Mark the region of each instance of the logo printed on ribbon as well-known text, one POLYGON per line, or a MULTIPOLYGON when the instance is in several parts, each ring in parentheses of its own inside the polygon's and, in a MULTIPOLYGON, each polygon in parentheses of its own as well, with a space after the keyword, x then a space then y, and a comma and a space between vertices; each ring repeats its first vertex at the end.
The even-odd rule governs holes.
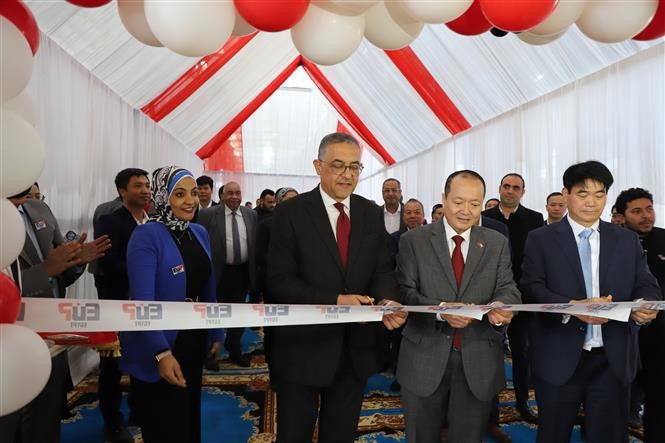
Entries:
POLYGON ((193 304, 193 310, 201 315, 201 318, 205 320, 207 325, 221 325, 223 319, 232 317, 232 306, 230 305, 217 304, 213 305, 199 304, 193 304))
POLYGON ((318 307, 320 310, 321 314, 323 314, 326 319, 339 319, 341 316, 349 314, 351 310, 349 306, 334 306, 336 305, 330 306, 323 305, 318 307))
POLYGON ((255 305, 251 308, 256 311, 260 317, 264 317, 264 323, 271 323, 275 324, 279 322, 279 317, 285 317, 289 315, 289 306, 281 305, 255 305))
POLYGON ((65 321, 69 322, 70 327, 75 328, 87 328, 87 321, 98 321, 100 318, 100 307, 99 303, 82 303, 60 302, 58 305, 58 312, 64 316, 65 321))
POLYGON ((163 316, 163 308, 161 304, 157 303, 123 303, 122 308, 123 312, 129 315, 130 320, 134 321, 135 326, 150 326, 151 320, 162 320, 163 316))

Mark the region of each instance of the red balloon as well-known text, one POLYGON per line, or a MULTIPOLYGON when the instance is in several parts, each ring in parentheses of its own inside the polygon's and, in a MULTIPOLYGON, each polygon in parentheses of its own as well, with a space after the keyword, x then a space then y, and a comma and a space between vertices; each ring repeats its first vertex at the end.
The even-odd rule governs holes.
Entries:
POLYGON ((491 23, 486 19, 481 10, 479 0, 474 0, 474 1, 468 10, 458 18, 450 22, 446 23, 447 27, 458 34, 470 36, 482 34, 493 27, 491 23))
POLYGON ((665 35, 665 0, 660 0, 655 14, 653 18, 646 28, 640 32, 640 33, 633 37, 634 40, 651 40, 659 38, 665 35))
POLYGON ((39 30, 34 16, 26 5, 20 0, 0 0, 0 15, 6 18, 16 26, 24 35, 31 48, 33 55, 37 52, 39 45, 39 30))
POLYGON ((479 0, 482 11, 488 21, 496 27, 505 31, 514 32, 518 32, 525 31, 534 27, 542 22, 553 12, 558 0, 479 0))
POLYGON ((77 6, 91 8, 102 6, 111 2, 111 0, 67 0, 68 2, 77 6))
POLYGON ((239 14, 252 26, 262 31, 275 32, 281 31, 289 29, 299 22, 305 14, 311 0, 234 0, 234 4, 239 14))
POLYGON ((0 273, 0 323, 14 323, 18 315, 21 303, 21 299, 19 290, 13 280, 3 273, 0 273))

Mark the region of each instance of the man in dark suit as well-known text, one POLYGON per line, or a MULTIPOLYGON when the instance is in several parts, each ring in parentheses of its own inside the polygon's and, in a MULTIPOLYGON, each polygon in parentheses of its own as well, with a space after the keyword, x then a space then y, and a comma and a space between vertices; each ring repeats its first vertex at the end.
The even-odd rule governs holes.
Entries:
MULTIPOLYGON (((665 358, 665 314, 661 311, 655 320, 648 325, 640 329, 639 339, 642 367, 641 376, 638 377, 644 394, 644 440, 649 443, 665 442, 665 377, 665 358)), ((665 230, 654 226, 656 219, 653 203, 653 196, 647 190, 639 188, 631 188, 621 192, 617 198, 615 205, 617 212, 623 216, 625 227, 637 233, 647 257, 647 263, 651 272, 657 279, 663 296, 665 299, 665 230)))
MULTIPOLYGON (((86 264, 102 256, 111 244, 106 236, 91 242, 86 242, 87 234, 82 234, 78 240, 66 242, 60 231, 58 223, 49 207, 43 201, 26 198, 30 188, 22 193, 8 198, 17 208, 26 227, 26 234, 24 247, 16 261, 10 265, 14 281, 19 282, 22 297, 65 298, 66 288, 75 282, 82 274, 86 264)), ((46 441, 60 441, 60 421, 66 401, 66 394, 70 379, 66 351, 52 355, 51 374, 46 385, 39 395, 23 408, 15 413, 0 418, 0 428, 3 440, 13 441, 13 435, 23 443, 40 443, 46 441)))
MULTIPOLYGON (((525 185, 523 177, 516 173, 509 173, 502 178, 499 189, 500 203, 493 208, 483 211, 482 215, 506 224, 508 228, 511 251, 512 268, 515 281, 519 283, 521 275, 521 270, 524 246, 528 232, 544 225, 544 220, 542 214, 522 206, 520 202, 525 192, 525 185)), ((533 422, 537 419, 528 405, 529 385, 529 354, 530 346, 528 336, 529 322, 531 317, 529 313, 523 312, 516 316, 507 331, 512 355, 513 382, 516 396, 516 408, 524 420, 533 422)))
POLYGON ((395 232, 403 232, 407 230, 402 214, 403 214, 402 193, 400 181, 394 178, 388 178, 383 182, 382 189, 382 194, 384 203, 381 207, 383 214, 385 227, 388 234, 392 234, 395 232))
MULTIPOLYGON (((211 244, 214 269, 217 280, 217 296, 218 302, 231 303, 245 303, 248 292, 256 290, 256 272, 255 253, 257 222, 257 216, 255 212, 241 205, 242 194, 239 183, 234 182, 228 182, 220 189, 221 205, 200 211, 197 222, 204 226, 209 231, 211 244)), ((249 367, 251 363, 249 356, 241 354, 241 338, 244 332, 244 328, 230 328, 226 330, 225 346, 229 353, 231 361, 242 367, 249 367)), ((206 367, 214 370, 214 362, 209 362, 206 367)))
MULTIPOLYGON (((584 404, 587 442, 621 442, 627 440, 627 425, 629 388, 639 366, 638 333, 641 326, 655 319, 658 311, 639 309, 632 312, 627 323, 583 315, 538 314, 531 326, 533 364, 539 413, 538 442, 565 442, 569 440, 580 403, 584 404)), ((645 255, 635 233, 600 220, 613 178, 606 166, 594 160, 570 166, 563 175, 563 194, 568 206, 568 215, 562 221, 531 232, 526 243, 521 284, 526 302, 534 303, 590 303, 599 304, 613 301, 660 300, 661 293, 656 281, 648 269, 645 255)))
MULTIPOLYGON (((480 442, 485 431, 494 396, 504 387, 503 358, 503 328, 512 320, 512 312, 495 309, 480 321, 456 315, 413 314, 404 328, 397 373, 402 389, 408 440, 418 443, 439 443, 442 420, 448 420, 448 442, 480 442)), ((403 234, 400 240, 397 273, 403 300, 409 305, 466 304, 512 304, 520 302, 520 294, 512 277, 509 245, 506 237, 485 227, 477 226, 485 190, 484 179, 474 171, 462 170, 451 174, 446 181, 444 191, 444 218, 439 222, 403 234)))
MULTIPOLYGON (((381 211, 377 205, 353 193, 362 169, 359 145, 353 137, 343 133, 334 133, 322 138, 314 167, 321 180, 319 187, 280 204, 275 210, 268 260, 268 284, 267 301, 274 303, 333 305, 354 305, 378 303, 396 303, 388 301, 399 296, 387 249, 387 239, 381 211)), ((319 425, 319 443, 351 442, 355 440, 363 393, 367 378, 383 368, 387 360, 385 329, 380 323, 358 323, 277 327, 271 331, 271 369, 277 378, 276 389, 279 408, 277 420, 278 442, 311 442, 317 417, 319 425)), ((383 316, 385 326, 392 330, 402 325, 406 317, 404 312, 383 316)))
POLYGON ((210 208, 219 204, 212 199, 212 194, 214 187, 214 182, 212 178, 206 175, 202 175, 196 179, 197 186, 198 190, 199 202, 199 209, 205 209, 210 208))
MULTIPOLYGON (((115 177, 115 185, 122 202, 122 206, 109 214, 101 216, 95 226, 95 238, 107 234, 113 245, 99 261, 100 274, 96 280, 99 299, 124 300, 129 299, 129 285, 126 260, 127 245, 135 227, 148 221, 148 217, 144 210, 145 206, 150 202, 150 184, 147 171, 134 168, 121 170, 115 177)), ((106 439, 111 442, 132 442, 133 438, 124 426, 124 419, 120 409, 122 394, 120 384, 122 373, 118 367, 118 358, 111 356, 101 356, 98 393, 100 409, 104 420, 106 439)))
POLYGON ((257 214, 259 223, 260 222, 267 217, 270 217, 273 213, 274 209, 276 205, 276 195, 274 190, 268 189, 264 189, 261 193, 259 198, 258 203, 254 210, 257 214))

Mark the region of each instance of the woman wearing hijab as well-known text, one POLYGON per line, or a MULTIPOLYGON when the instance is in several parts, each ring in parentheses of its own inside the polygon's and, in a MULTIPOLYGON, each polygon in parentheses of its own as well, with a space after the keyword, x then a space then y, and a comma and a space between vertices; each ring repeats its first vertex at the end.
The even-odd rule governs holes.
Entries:
MULTIPOLYGON (((152 195, 155 212, 149 222, 136 228, 133 232, 127 248, 127 263, 131 300, 191 302, 215 302, 215 280, 212 269, 209 236, 202 226, 190 222, 199 204, 195 179, 189 171, 175 166, 159 168, 153 172, 152 195)), ((146 443, 157 442, 199 443, 201 430, 200 414, 202 368, 206 355, 216 355, 223 336, 222 329, 204 330, 160 330, 121 333, 121 369, 129 374, 143 439, 146 443)))

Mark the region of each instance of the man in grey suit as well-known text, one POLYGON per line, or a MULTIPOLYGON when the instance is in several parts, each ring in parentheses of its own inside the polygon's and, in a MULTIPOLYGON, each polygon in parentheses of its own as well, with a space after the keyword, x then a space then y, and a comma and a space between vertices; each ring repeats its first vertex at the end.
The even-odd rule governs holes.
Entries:
POLYGON ((397 275, 404 303, 408 305, 471 304, 483 305, 493 303, 498 306, 479 321, 467 317, 451 315, 412 314, 404 330, 396 375, 402 386, 402 397, 405 411, 407 439, 411 442, 422 443, 439 442, 442 420, 448 419, 448 442, 480 442, 486 426, 493 398, 504 386, 503 351, 503 328, 512 320, 512 313, 497 307, 503 304, 520 303, 520 294, 512 277, 509 243, 506 237, 488 228, 477 226, 486 187, 481 176, 469 169, 452 173, 446 181, 444 191, 444 217, 442 221, 402 234, 397 261, 397 275))
MULTIPOLYGON (((197 221, 207 229, 210 235, 213 262, 217 283, 217 298, 219 302, 232 303, 245 303, 247 292, 256 290, 255 261, 255 252, 257 221, 257 213, 241 205, 242 194, 239 184, 235 182, 228 182, 220 189, 221 205, 201 210, 198 215, 197 221)), ((225 346, 230 355, 230 359, 240 367, 250 367, 250 357, 241 354, 241 339, 244 329, 240 328, 231 328, 226 330, 225 346)), ((209 369, 215 369, 216 362, 208 362, 205 366, 209 369)))

